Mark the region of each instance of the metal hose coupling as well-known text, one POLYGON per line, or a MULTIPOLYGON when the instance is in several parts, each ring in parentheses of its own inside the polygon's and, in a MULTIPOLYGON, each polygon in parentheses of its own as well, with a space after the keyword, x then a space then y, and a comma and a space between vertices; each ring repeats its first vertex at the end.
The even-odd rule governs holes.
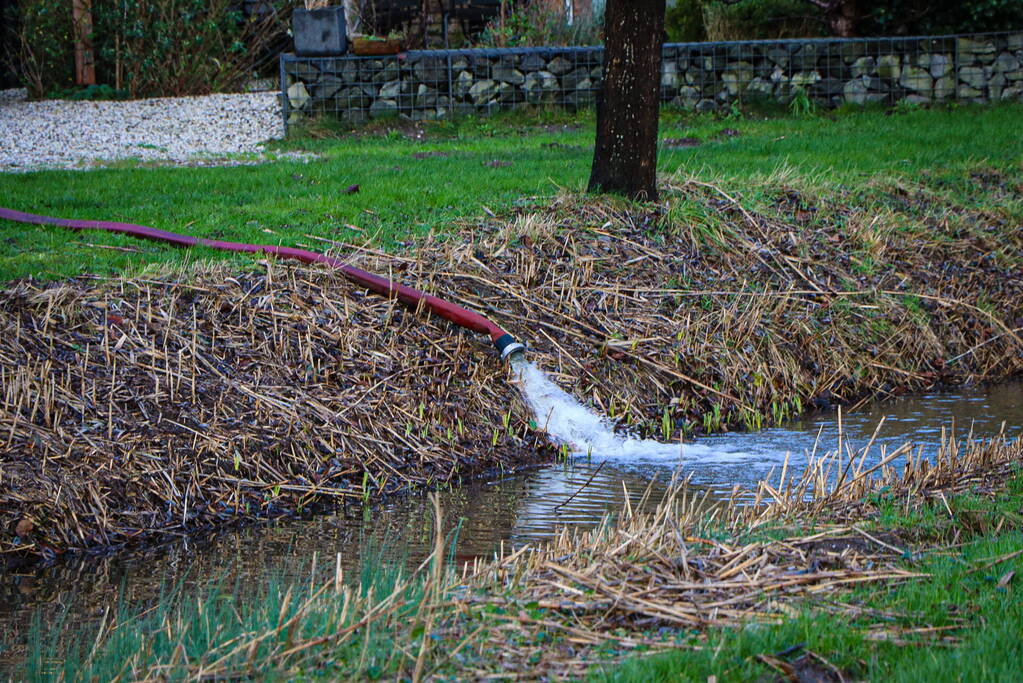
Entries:
POLYGON ((505 333, 493 342, 498 351, 502 361, 507 359, 515 353, 523 353, 527 350, 524 345, 518 342, 509 334, 505 333))

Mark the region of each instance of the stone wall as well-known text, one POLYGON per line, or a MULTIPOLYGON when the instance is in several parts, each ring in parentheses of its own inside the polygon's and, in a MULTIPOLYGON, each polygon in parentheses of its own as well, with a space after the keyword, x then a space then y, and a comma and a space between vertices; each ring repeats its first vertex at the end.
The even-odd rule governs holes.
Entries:
MULTIPOLYGON (((787 103, 800 92, 822 105, 910 102, 1023 100, 1023 32, 984 35, 905 38, 754 41, 665 45, 661 79, 662 101, 683 108, 709 111, 728 106, 736 100, 767 99, 787 103)), ((593 105, 599 87, 603 49, 598 47, 412 51, 395 56, 373 58, 349 56, 314 58, 281 57, 281 92, 285 122, 298 123, 310 116, 329 115, 352 122, 397 115, 417 120, 543 104, 575 108, 593 105)))

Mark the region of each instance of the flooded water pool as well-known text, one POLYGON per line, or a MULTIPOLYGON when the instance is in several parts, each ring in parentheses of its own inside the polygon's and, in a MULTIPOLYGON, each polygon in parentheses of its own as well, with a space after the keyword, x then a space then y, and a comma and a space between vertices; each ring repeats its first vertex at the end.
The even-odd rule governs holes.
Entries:
MULTIPOLYGON (((332 567, 338 554, 346 567, 355 569, 368 551, 396 561, 419 562, 431 549, 432 512, 426 496, 407 496, 369 508, 301 520, 288 520, 221 533, 201 540, 186 539, 142 552, 127 552, 104 558, 82 558, 27 572, 0 574, 0 666, 20 658, 32 619, 54 625, 66 613, 66 623, 79 624, 97 620, 122 597, 130 604, 143 605, 159 596, 162 588, 175 582, 202 587, 217 579, 238 592, 254 590, 272 578, 288 580, 309 576, 315 554, 320 567, 332 567)), ((586 527, 621 509, 628 495, 635 503, 652 481, 656 494, 663 491, 675 470, 691 478, 696 487, 726 494, 736 484, 753 486, 790 457, 789 469, 799 471, 816 444, 819 453, 835 448, 840 432, 836 413, 797 420, 783 428, 700 438, 695 447, 681 446, 681 459, 614 458, 605 462, 584 458, 493 481, 481 481, 442 493, 441 498, 448 530, 457 529, 456 560, 490 556, 501 548, 549 538, 557 527, 570 526, 586 527), (702 460, 699 454, 708 452, 716 456, 702 460)), ((854 450, 864 447, 883 418, 873 452, 889 451, 909 441, 934 454, 944 426, 960 436, 990 437, 1002 432, 1013 438, 1023 433, 1023 382, 988 388, 972 388, 920 395, 877 404, 842 416, 842 440, 854 450)))

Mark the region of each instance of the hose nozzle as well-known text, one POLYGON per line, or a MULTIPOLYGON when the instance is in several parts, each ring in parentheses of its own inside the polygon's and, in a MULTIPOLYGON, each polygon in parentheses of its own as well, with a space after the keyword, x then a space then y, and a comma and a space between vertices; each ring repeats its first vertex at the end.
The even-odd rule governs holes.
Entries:
POLYGON ((502 361, 509 359, 513 354, 520 353, 525 353, 526 348, 523 344, 516 342, 512 336, 506 333, 497 339, 494 344, 498 351, 502 361))

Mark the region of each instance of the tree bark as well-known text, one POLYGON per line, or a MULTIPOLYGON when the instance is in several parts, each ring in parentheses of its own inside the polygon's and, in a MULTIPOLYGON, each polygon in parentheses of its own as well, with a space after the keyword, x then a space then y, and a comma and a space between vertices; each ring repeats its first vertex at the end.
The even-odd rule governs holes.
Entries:
POLYGON ((665 6, 665 0, 608 0, 605 9, 605 44, 602 86, 597 105, 597 126, 595 148, 588 189, 592 192, 609 192, 622 194, 635 199, 655 200, 657 196, 656 183, 656 153, 660 90, 660 76, 665 6))
POLYGON ((858 34, 857 29, 860 18, 859 7, 856 0, 841 0, 837 2, 831 2, 826 12, 826 19, 832 35, 839 37, 853 37, 858 34))
POLYGON ((74 49, 77 85, 95 85, 96 81, 95 68, 95 60, 92 39, 93 28, 92 15, 92 0, 72 0, 72 18, 74 37, 74 49))

